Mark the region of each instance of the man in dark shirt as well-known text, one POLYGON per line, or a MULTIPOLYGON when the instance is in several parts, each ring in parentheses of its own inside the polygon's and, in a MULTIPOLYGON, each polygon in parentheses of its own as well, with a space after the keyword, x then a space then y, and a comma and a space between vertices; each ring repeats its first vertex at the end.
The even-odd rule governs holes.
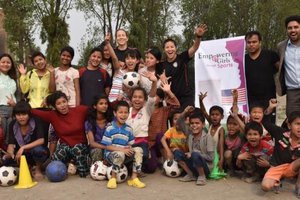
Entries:
MULTIPOLYGON (((279 64, 279 58, 277 54, 273 51, 261 49, 261 34, 257 31, 251 31, 246 33, 245 39, 246 41, 247 54, 245 56, 245 68, 247 89, 248 99, 248 103, 250 108, 253 106, 258 104, 263 106, 266 108, 270 99, 272 98, 276 98, 276 90, 274 78, 274 75, 277 71, 279 64)), ((272 121, 275 122, 275 112, 272 116, 272 121)))

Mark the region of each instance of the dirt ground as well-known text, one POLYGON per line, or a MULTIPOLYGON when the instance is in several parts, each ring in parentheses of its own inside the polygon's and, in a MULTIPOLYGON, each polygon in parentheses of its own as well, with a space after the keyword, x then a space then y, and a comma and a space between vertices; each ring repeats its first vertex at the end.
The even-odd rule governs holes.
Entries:
POLYGON ((294 185, 289 182, 284 182, 279 194, 272 192, 264 193, 266 192, 261 191, 259 183, 249 184, 243 182, 237 178, 232 178, 222 179, 217 181, 209 180, 206 186, 196 186, 194 182, 184 183, 178 181, 178 178, 169 178, 162 175, 158 171, 154 174, 148 175, 142 179, 147 185, 144 189, 131 188, 125 183, 119 184, 117 189, 112 190, 106 189, 106 181, 94 181, 90 178, 79 178, 79 176, 69 176, 68 179, 63 182, 57 183, 51 183, 46 179, 40 182, 34 187, 30 189, 14 189, 14 187, 0 187, 0 200, 25 200, 29 199, 40 200, 72 199, 108 199, 112 200, 116 199, 137 200, 137 199, 150 200, 183 200, 196 199, 215 200, 223 199, 224 200, 262 200, 278 200, 284 199, 288 200, 297 199, 294 194, 294 185))

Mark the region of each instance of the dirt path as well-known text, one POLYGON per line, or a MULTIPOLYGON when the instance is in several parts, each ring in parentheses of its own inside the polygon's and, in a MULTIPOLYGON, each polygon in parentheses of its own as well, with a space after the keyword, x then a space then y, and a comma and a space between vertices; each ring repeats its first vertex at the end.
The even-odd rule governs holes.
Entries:
POLYGON ((252 184, 248 184, 243 182, 237 178, 230 178, 217 181, 210 180, 206 186, 196 186, 194 182, 184 183, 178 181, 178 179, 170 178, 163 176, 158 172, 152 175, 147 175, 143 180, 147 185, 147 187, 143 189, 131 188, 125 183, 119 184, 117 189, 113 190, 106 189, 106 181, 94 181, 89 178, 84 178, 82 179, 77 176, 70 176, 66 181, 59 183, 51 183, 46 180, 38 183, 38 185, 30 189, 14 189, 14 187, 0 187, 0 199, 3 200, 28 200, 26 199, 42 200, 71 199, 75 200, 84 199, 108 199, 112 200, 119 199, 129 199, 136 200, 140 199, 145 200, 154 200, 158 199, 169 200, 194 200, 198 199, 213 200, 261 200, 277 200, 281 199, 288 200, 297 199, 293 192, 293 184, 285 181, 279 195, 272 192, 266 193, 260 190, 260 186, 258 183, 252 184))

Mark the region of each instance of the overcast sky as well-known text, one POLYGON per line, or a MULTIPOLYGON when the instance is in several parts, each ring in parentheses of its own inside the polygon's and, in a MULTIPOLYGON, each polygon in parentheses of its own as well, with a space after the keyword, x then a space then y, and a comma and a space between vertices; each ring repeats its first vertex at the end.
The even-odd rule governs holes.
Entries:
MULTIPOLYGON (((67 18, 67 22, 69 25, 69 32, 71 40, 70 41, 70 46, 72 46, 73 47, 75 51, 75 55, 72 64, 77 64, 80 57, 80 53, 78 50, 80 46, 82 38, 85 35, 88 24, 84 17, 84 13, 80 11, 73 9, 72 9, 69 14, 70 14, 68 20, 67 18)), ((37 46, 41 47, 42 52, 45 53, 46 49, 46 44, 41 45, 41 41, 39 35, 39 30, 38 29, 35 35, 35 42, 37 46)), ((182 32, 184 26, 180 26, 176 25, 173 29, 177 34, 182 32)), ((179 13, 177 13, 177 17, 176 20, 178 21, 180 17, 179 13)), ((91 38, 83 38, 87 40, 91 38)))
MULTIPOLYGON (((86 32, 87 25, 88 25, 84 18, 84 14, 81 12, 74 9, 70 11, 70 16, 68 20, 67 18, 67 22, 69 25, 69 32, 71 40, 70 41, 70 46, 72 46, 73 47, 75 51, 75 55, 73 60, 72 62, 73 64, 77 64, 80 55, 78 49, 80 45, 82 37, 83 37, 86 32)), ((45 53, 46 49, 46 44, 42 45, 39 37, 39 33, 37 33, 35 35, 35 43, 39 46, 40 46, 43 53, 45 53)), ((37 30, 37 32, 41 31, 39 30, 37 30)))

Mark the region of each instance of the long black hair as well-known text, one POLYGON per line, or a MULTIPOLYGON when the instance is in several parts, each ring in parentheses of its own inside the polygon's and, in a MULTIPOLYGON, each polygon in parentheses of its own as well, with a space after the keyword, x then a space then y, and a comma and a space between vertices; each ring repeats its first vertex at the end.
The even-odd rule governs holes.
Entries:
POLYGON ((16 81, 17 79, 16 66, 15 68, 14 62, 12 58, 9 54, 5 53, 4 53, 0 55, 0 60, 5 57, 9 58, 11 62, 11 68, 7 73, 8 76, 12 79, 16 81))
POLYGON ((64 93, 60 91, 57 91, 51 94, 46 97, 46 101, 47 105, 49 105, 56 109, 56 101, 61 98, 65 98, 67 101, 68 99, 65 93, 64 93))
POLYGON ((93 105, 89 108, 87 117, 87 121, 92 125, 92 132, 95 133, 96 133, 97 124, 96 119, 97 121, 97 110, 93 107, 96 106, 101 99, 103 99, 107 100, 108 106, 107 112, 103 113, 103 117, 105 118, 107 123, 111 122, 113 119, 113 112, 111 107, 109 101, 108 97, 105 95, 100 95, 96 97, 95 98, 93 105))

